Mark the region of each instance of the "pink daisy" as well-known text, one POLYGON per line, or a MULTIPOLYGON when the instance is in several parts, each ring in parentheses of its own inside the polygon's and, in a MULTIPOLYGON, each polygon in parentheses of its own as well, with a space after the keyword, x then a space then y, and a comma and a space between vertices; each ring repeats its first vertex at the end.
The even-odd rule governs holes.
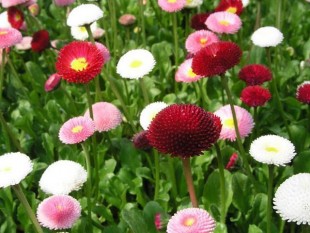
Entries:
POLYGON ((59 138, 63 143, 68 144, 74 144, 79 143, 86 140, 87 139, 91 136, 92 136, 95 131, 95 124, 89 117, 85 117, 81 116, 82 117, 78 117, 72 118, 63 124, 59 132, 59 138))
POLYGON ((50 75, 48 79, 47 79, 45 83, 44 88, 46 92, 49 92, 55 89, 59 85, 62 78, 61 77, 61 76, 56 73, 55 73, 51 75, 50 75))
POLYGON ((207 19, 205 23, 209 29, 213 31, 213 32, 220 33, 233 34, 237 32, 241 27, 242 23, 240 18, 238 15, 228 12, 225 11, 221 12, 216 12, 211 14, 207 19))
POLYGON ((30 36, 25 36, 27 37, 23 37, 20 43, 16 44, 15 46, 17 50, 27 50, 31 49, 31 45, 32 37, 30 36))
POLYGON ((26 2, 29 0, 2 0, 2 6, 3 8, 7 8, 13 6, 15 6, 26 2))
POLYGON ((0 28, 0 48, 7 48, 12 46, 22 41, 22 34, 17 30, 13 28, 0 28))
MULTIPOLYGON (((113 104, 106 102, 99 102, 92 105, 94 119, 95 129, 100 132, 107 131, 108 131, 115 128, 116 127, 121 123, 122 119, 122 115, 118 108, 113 105, 113 104)), ((84 115, 84 116, 88 118, 90 117, 89 110, 87 110, 84 115)))
POLYGON ((179 67, 175 75, 175 80, 178 82, 186 82, 184 83, 194 82, 202 78, 203 77, 194 73, 191 67, 192 65, 192 60, 194 59, 187 59, 189 60, 185 60, 179 67))
POLYGON ((104 59, 104 64, 108 62, 110 59, 110 53, 107 47, 101 43, 97 42, 95 42, 96 47, 97 47, 102 54, 104 59))
POLYGON ((207 30, 200 30, 190 34, 187 38, 185 44, 186 50, 190 53, 194 54, 198 52, 201 48, 203 48, 208 45, 219 41, 218 37, 212 32, 207 30))
MULTIPOLYGON (((226 105, 218 109, 214 114, 219 117, 220 117, 222 124, 222 129, 220 135, 220 139, 234 141, 236 140, 236 133, 234 125, 233 118, 231 110, 230 105, 226 105)), ((254 126, 253 118, 252 117, 250 113, 246 110, 245 109, 238 106, 234 106, 235 111, 236 113, 236 117, 238 122, 238 126, 241 138, 248 136, 251 132, 254 126)))
POLYGON ((215 220, 210 216, 208 212, 203 209, 197 208, 188 208, 179 211, 171 217, 171 218, 168 223, 167 228, 167 233, 212 233, 215 227, 215 220))
POLYGON ((186 4, 186 0, 158 0, 158 4, 161 9, 168 12, 174 12, 179 11, 184 8, 186 4))
POLYGON ((71 228, 81 215, 81 208, 80 204, 77 200, 72 197, 65 195, 54 195, 42 201, 39 205, 37 211, 37 218, 41 225, 52 230, 56 230, 65 229, 71 228))

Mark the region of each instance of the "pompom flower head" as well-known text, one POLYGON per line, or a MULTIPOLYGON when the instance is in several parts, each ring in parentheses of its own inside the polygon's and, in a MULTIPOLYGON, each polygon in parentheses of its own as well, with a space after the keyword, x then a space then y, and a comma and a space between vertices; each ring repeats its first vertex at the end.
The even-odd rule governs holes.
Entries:
POLYGON ((36 52, 41 52, 50 46, 50 41, 49 34, 47 30, 41 30, 36 32, 35 32, 32 37, 31 46, 32 50, 36 52))
POLYGON ((268 67, 265 66, 260 64, 253 64, 245 66, 239 71, 239 78, 244 81, 245 81, 248 86, 251 85, 260 85, 267 81, 270 81, 272 78, 272 74, 268 67))
POLYGON ((177 71, 175 75, 175 80, 178 82, 183 82, 187 83, 194 82, 202 78, 203 77, 194 73, 191 67, 192 65, 192 59, 187 59, 179 66, 177 71))
POLYGON ((268 89, 266 89, 260 86, 248 86, 242 90, 240 100, 248 106, 250 107, 254 107, 263 106, 266 102, 270 100, 271 96, 271 95, 268 89))
POLYGON ((29 157, 26 155, 19 152, 15 152, 13 153, 7 153, 1 156, 0 157, 0 188, 6 188, 6 187, 18 184, 33 170, 33 165, 29 157))
POLYGON ((37 211, 37 218, 41 225, 52 230, 58 230, 71 228, 81 215, 81 207, 78 201, 72 197, 65 195, 55 195, 43 200, 39 205, 37 211))
POLYGON ((186 0, 158 0, 158 4, 161 9, 167 12, 174 12, 182 10, 185 6, 186 4, 186 0))
POLYGON ((216 142, 220 135, 221 127, 220 119, 212 113, 207 112, 198 106, 189 104, 174 104, 165 108, 157 114, 149 126, 147 136, 152 146, 162 153, 169 154, 183 158, 200 155, 203 151, 208 149, 216 142))
POLYGON ((218 6, 216 7, 215 11, 217 12, 224 11, 232 13, 239 15, 242 13, 243 8, 243 4, 241 0, 221 0, 218 6))
POLYGON ((104 63, 104 59, 99 49, 94 45, 90 43, 86 42, 78 41, 74 41, 63 47, 60 51, 57 59, 56 66, 57 73, 62 76, 62 78, 69 82, 76 83, 87 83, 97 76, 101 71, 102 67, 104 63))
POLYGON ((72 4, 76 1, 74 0, 54 0, 55 5, 60 6, 67 6, 72 4))
POLYGON ((303 103, 310 105, 310 81, 306 81, 304 82, 297 87, 296 97, 297 99, 298 100, 303 103))
POLYGON ((216 12, 211 14, 207 19, 205 23, 209 29, 213 31, 214 32, 222 34, 222 33, 229 34, 233 34, 237 32, 241 27, 242 23, 241 20, 238 15, 228 12, 225 11, 221 12, 216 12))
MULTIPOLYGON (((222 129, 220 135, 220 139, 226 140, 235 141, 237 137, 234 125, 233 116, 232 114, 230 105, 226 105, 218 109, 214 114, 219 117, 220 117, 222 124, 222 129)), ((254 125, 253 119, 250 113, 246 110, 245 109, 235 105, 234 108, 235 109, 238 126, 239 131, 241 138, 243 138, 247 136, 251 133, 254 126, 254 125)))
POLYGON ((277 28, 270 26, 265 26, 267 27, 262 27, 258 29, 252 34, 251 39, 254 45, 261 47, 274 47, 276 46, 282 42, 284 37, 283 36, 282 32, 277 29, 277 28))
POLYGON ((8 10, 8 20, 12 26, 12 27, 16 29, 20 29, 22 26, 24 22, 24 16, 22 11, 21 11, 16 7, 10 7, 8 10))
POLYGON ((215 221, 209 213, 203 209, 197 208, 188 208, 179 211, 172 216, 169 221, 167 227, 167 233, 212 233, 215 228, 216 223, 215 222, 215 221))
POLYGON ((145 130, 147 130, 150 124, 157 114, 162 110, 168 106, 166 103, 162 102, 155 102, 146 106, 142 111, 140 115, 140 123, 141 127, 145 130))
POLYGON ((147 150, 153 147, 149 144, 149 140, 147 138, 147 132, 148 131, 144 130, 142 131, 141 131, 135 134, 132 139, 133 144, 135 148, 143 150, 147 150))
POLYGON ((82 26, 93 23, 94 22, 103 17, 103 11, 97 6, 93 4, 81 4, 73 9, 69 14, 67 20, 67 25, 71 27, 76 26, 82 26))
POLYGON ((27 37, 23 37, 21 42, 15 45, 16 49, 21 50, 27 50, 31 49, 31 45, 32 37, 26 36, 27 37))
POLYGON ((294 175, 287 179, 281 184, 277 190, 273 199, 274 208, 276 212, 280 215, 283 220, 290 222, 294 222, 298 224, 310 224, 310 214, 309 210, 310 194, 310 173, 300 173, 295 175, 294 175))
POLYGON ((267 164, 272 164, 278 166, 283 166, 290 162, 294 157, 296 155, 294 146, 289 140, 279 136, 275 135, 266 135, 258 138, 251 143, 250 149, 249 153, 256 161, 267 164))
POLYGON ((22 41, 22 34, 17 30, 13 28, 0 28, 0 49, 7 48, 17 44, 22 41))
POLYGON ((188 52, 193 54, 197 53, 200 49, 206 47, 206 46, 219 41, 218 37, 212 32, 207 30, 200 30, 190 34, 187 38, 185 43, 185 47, 188 52))

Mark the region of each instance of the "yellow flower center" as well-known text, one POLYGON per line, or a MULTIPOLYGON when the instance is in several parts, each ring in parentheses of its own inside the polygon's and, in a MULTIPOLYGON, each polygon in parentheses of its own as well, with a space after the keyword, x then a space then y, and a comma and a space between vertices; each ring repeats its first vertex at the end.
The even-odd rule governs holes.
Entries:
POLYGON ((83 33, 87 32, 86 27, 82 27, 84 26, 80 27, 79 28, 80 32, 83 33))
POLYGON ((71 131, 73 132, 71 133, 79 133, 83 130, 83 126, 79 125, 77 126, 75 126, 74 129, 73 127, 71 131))
POLYGON ((14 18, 15 18, 15 21, 20 21, 21 19, 21 15, 20 14, 16 14, 14 18))
POLYGON ((9 32, 6 31, 0 31, 0 35, 5 35, 9 32))
POLYGON ((237 12, 237 8, 235 7, 229 7, 226 11, 227 12, 236 14, 235 13, 237 12))
POLYGON ((178 0, 168 0, 168 3, 174 3, 178 0))
POLYGON ((186 0, 186 3, 189 4, 193 2, 193 0, 186 0))
POLYGON ((78 71, 82 71, 86 69, 88 65, 88 63, 84 57, 80 57, 82 58, 77 58, 72 61, 71 64, 71 68, 74 70, 80 72, 78 71))
POLYGON ((63 206, 59 204, 56 206, 56 207, 58 211, 62 211, 63 210, 63 206))
POLYGON ((233 118, 229 118, 231 119, 226 119, 223 124, 224 127, 227 128, 233 129, 234 127, 234 123, 233 118))
POLYGON ((229 26, 231 24, 226 20, 220 20, 219 22, 220 24, 225 26, 229 26))
POLYGON ((135 60, 131 62, 130 67, 133 68, 137 68, 141 66, 142 64, 143 63, 139 60, 135 60))
POLYGON ((268 146, 264 149, 268 152, 272 152, 277 153, 279 150, 277 148, 270 146, 268 146))
POLYGON ((196 76, 197 75, 193 72, 192 68, 189 68, 188 73, 187 71, 187 76, 190 78, 195 78, 196 76))
POLYGON ((204 46, 206 44, 207 40, 206 38, 201 38, 200 40, 200 44, 204 46))
POLYGON ((186 226, 192 226, 196 221, 197 220, 193 217, 190 217, 186 219, 185 220, 183 224, 186 226))
POLYGON ((9 172, 13 169, 10 167, 5 167, 0 170, 2 172, 9 172))

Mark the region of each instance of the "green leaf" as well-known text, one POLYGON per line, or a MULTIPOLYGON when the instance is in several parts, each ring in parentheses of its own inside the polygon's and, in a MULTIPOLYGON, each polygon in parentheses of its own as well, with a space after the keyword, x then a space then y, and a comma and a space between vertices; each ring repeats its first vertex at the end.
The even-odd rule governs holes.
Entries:
POLYGON ((263 232, 260 228, 255 225, 250 225, 249 228, 248 233, 263 233, 263 232))
POLYGON ((168 220, 168 217, 164 210, 158 203, 154 201, 149 201, 145 206, 143 210, 144 217, 148 226, 149 232, 153 233, 157 233, 158 232, 156 229, 154 222, 156 214, 160 214, 160 218, 161 220, 166 219, 168 220))
POLYGON ((299 152, 304 149, 305 141, 308 133, 305 127, 306 126, 300 125, 294 125, 292 124, 289 126, 292 136, 291 140, 295 147, 297 152, 299 152))
POLYGON ((129 210, 123 210, 122 213, 122 217, 124 220, 128 225, 133 233, 148 233, 150 232, 144 218, 143 217, 142 211, 135 209, 131 209, 129 210))
POLYGON ((267 195, 262 193, 260 193, 255 196, 253 203, 251 203, 252 208, 249 214, 248 219, 252 220, 251 221, 251 223, 259 223, 264 222, 266 221, 267 205, 267 195))
POLYGON ((305 172, 305 173, 309 173, 310 171, 310 150, 309 150, 299 153, 294 159, 293 164, 294 172, 295 174, 305 172))
POLYGON ((250 194, 251 187, 251 183, 249 177, 239 172, 238 172, 234 174, 233 175, 232 179, 233 197, 233 205, 244 214, 247 213, 250 208, 251 192, 250 194))
POLYGON ((216 227, 214 231, 212 232, 215 233, 227 233, 227 228, 225 224, 220 223, 216 223, 216 227))

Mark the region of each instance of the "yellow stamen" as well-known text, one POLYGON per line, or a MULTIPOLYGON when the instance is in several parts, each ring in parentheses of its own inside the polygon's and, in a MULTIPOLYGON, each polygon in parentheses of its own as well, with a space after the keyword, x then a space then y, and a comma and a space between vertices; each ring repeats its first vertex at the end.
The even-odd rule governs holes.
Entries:
POLYGON ((82 58, 77 58, 72 61, 71 64, 71 68, 76 71, 82 71, 86 69, 88 65, 88 63, 84 57, 80 57, 82 58))
POLYGON ((5 35, 9 32, 6 31, 0 31, 0 35, 5 35))
POLYGON ((168 0, 168 3, 174 3, 178 0, 168 0))
POLYGON ((0 170, 0 171, 5 172, 9 172, 13 169, 10 167, 5 167, 0 170))
POLYGON ((83 130, 83 126, 79 125, 77 126, 76 126, 73 128, 72 128, 71 132, 74 133, 79 133, 83 130))
POLYGON ((226 20, 220 20, 219 22, 220 24, 225 26, 229 26, 231 24, 226 20))
POLYGON ((21 16, 18 14, 16 14, 14 18, 15 18, 15 21, 20 21, 21 20, 21 16))
POLYGON ((229 7, 226 11, 227 12, 236 14, 235 13, 237 12, 237 8, 235 7, 229 7))
POLYGON ((139 60, 135 60, 131 62, 130 67, 133 68, 137 68, 141 66, 142 64, 143 63, 139 60))
POLYGON ((268 152, 272 152, 277 153, 278 151, 278 149, 274 147, 270 146, 268 146, 264 149, 268 152))
POLYGON ((190 78, 195 78, 197 75, 193 72, 192 68, 189 68, 188 73, 187 71, 187 76, 190 78))
POLYGON ((201 38, 200 40, 200 44, 203 45, 205 45, 207 41, 207 39, 205 38, 201 38))
POLYGON ((188 217, 190 218, 185 219, 184 224, 186 226, 192 226, 196 221, 196 219, 192 217, 188 217))
POLYGON ((234 123, 233 118, 229 118, 231 119, 226 119, 223 124, 224 127, 227 128, 233 129, 234 127, 234 123))
POLYGON ((186 0, 186 3, 189 4, 193 2, 193 0, 186 0))
POLYGON ((63 210, 63 206, 59 204, 56 206, 56 207, 58 211, 62 211, 63 210))
POLYGON ((80 27, 79 28, 80 32, 82 33, 87 32, 86 27, 82 27, 84 26, 80 27))

